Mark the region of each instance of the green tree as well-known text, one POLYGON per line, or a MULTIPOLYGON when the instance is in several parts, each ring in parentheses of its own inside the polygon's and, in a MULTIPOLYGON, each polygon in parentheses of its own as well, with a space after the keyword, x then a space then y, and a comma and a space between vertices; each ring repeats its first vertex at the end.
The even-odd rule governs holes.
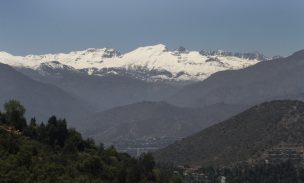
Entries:
POLYGON ((68 134, 68 136, 65 142, 65 144, 64 149, 63 149, 66 154, 74 154, 78 152, 83 152, 85 148, 85 143, 83 139, 82 138, 81 134, 74 129, 69 129, 68 134))
POLYGON ((151 153, 146 153, 142 155, 141 155, 139 159, 140 159, 141 162, 145 171, 147 172, 151 172, 155 166, 155 163, 154 158, 151 153))
POLYGON ((36 121, 36 119, 34 118, 32 118, 29 125, 28 126, 28 127, 23 130, 23 134, 26 136, 30 137, 34 139, 38 139, 38 127, 36 121))
POLYGON ((26 121, 24 115, 26 110, 25 110, 24 106, 22 106, 20 102, 16 100, 10 100, 4 104, 5 114, 6 121, 11 125, 13 125, 16 129, 21 130, 23 130, 26 126, 26 121))
POLYGON ((61 119, 57 120, 58 119, 54 116, 52 116, 48 121, 48 123, 46 127, 46 132, 47 130, 49 144, 53 146, 54 147, 57 145, 61 147, 63 147, 68 134, 68 131, 66 121, 61 119))
POLYGON ((93 177, 95 177, 102 176, 102 172, 104 168, 104 165, 100 157, 93 155, 89 156, 86 156, 81 162, 79 166, 79 169, 84 172, 93 177))

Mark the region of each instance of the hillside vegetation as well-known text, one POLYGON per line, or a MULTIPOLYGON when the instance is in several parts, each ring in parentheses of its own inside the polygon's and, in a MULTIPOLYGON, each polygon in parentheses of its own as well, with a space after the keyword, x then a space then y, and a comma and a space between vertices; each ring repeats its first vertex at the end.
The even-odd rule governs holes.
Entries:
POLYGON ((174 182, 180 179, 172 177, 171 175, 163 173, 160 169, 155 168, 155 163, 151 154, 146 154, 137 159, 131 158, 128 154, 118 153, 113 147, 105 148, 102 144, 97 146, 91 138, 86 140, 74 129, 67 129, 67 125, 66 121, 62 119, 58 119, 54 116, 50 118, 46 124, 42 123, 38 125, 33 118, 28 125, 24 117, 25 110, 23 106, 17 101, 12 100, 4 105, 5 112, 0 114, 0 183, 15 183, 22 182, 26 183, 43 182, 47 183, 68 182, 79 182, 83 183, 90 182, 98 182, 102 183, 113 182, 121 183, 152 182, 174 182))
POLYGON ((304 103, 299 101, 275 101, 271 102, 267 102, 256 106, 246 111, 223 122, 208 128, 188 138, 183 139, 168 147, 155 153, 155 156, 158 161, 172 162, 176 164, 202 165, 205 166, 214 165, 218 166, 223 165, 230 165, 238 162, 242 162, 254 158, 258 158, 267 150, 281 144, 289 144, 304 145, 304 103))

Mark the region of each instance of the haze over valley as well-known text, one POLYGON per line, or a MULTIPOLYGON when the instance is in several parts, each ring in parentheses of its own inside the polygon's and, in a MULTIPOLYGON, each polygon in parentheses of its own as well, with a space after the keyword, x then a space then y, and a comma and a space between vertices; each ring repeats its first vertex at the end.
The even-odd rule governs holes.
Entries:
POLYGON ((176 140, 186 137, 228 118, 253 106, 265 101, 288 99, 302 100, 304 89, 301 82, 304 56, 303 51, 299 51, 285 58, 281 57, 272 60, 258 53, 234 53, 221 51, 197 52, 192 52, 182 48, 171 51, 163 45, 141 47, 130 53, 120 54, 112 49, 89 49, 84 51, 36 56, 32 55, 21 57, 2 52, 0 58, 2 71, 1 84, 9 87, 1 89, 2 103, 11 98, 21 101, 27 108, 29 117, 35 116, 38 120, 45 121, 49 115, 54 115, 65 118, 73 123, 68 124, 82 131, 86 136, 109 145, 113 144, 126 149, 129 145, 124 146, 122 141, 126 144, 134 144, 129 148, 157 149, 172 143, 176 140))

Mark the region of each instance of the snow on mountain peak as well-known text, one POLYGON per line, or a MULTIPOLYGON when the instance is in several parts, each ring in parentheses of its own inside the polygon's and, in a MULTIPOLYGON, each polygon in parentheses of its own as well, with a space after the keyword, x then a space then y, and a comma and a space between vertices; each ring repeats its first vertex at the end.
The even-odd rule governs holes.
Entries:
POLYGON ((14 56, 6 52, 2 51, 0 51, 0 54, 1 58, 4 57, 11 57, 14 56))
POLYGON ((219 71, 244 68, 259 62, 263 57, 258 54, 242 54, 220 51, 209 52, 205 51, 190 51, 183 47, 173 50, 169 50, 164 44, 159 44, 157 45, 140 47, 128 53, 122 54, 111 48, 103 48, 99 49, 95 48, 91 48, 81 51, 76 51, 67 53, 36 55, 29 55, 24 57, 14 56, 4 52, 0 52, 0 62, 8 64, 17 67, 25 67, 37 70, 41 69, 41 66, 56 69, 65 69, 69 70, 73 69, 85 71, 89 74, 104 75, 109 74, 114 72, 119 74, 123 72, 124 75, 136 75, 136 79, 141 74, 140 78, 144 78, 148 80, 162 80, 166 79, 179 81, 182 80, 201 80, 205 79, 212 74, 219 71))
POLYGON ((162 44, 158 44, 156 45, 150 46, 140 47, 134 50, 133 52, 145 52, 145 53, 147 52, 151 54, 152 53, 156 53, 156 54, 160 53, 165 52, 168 50, 166 46, 162 44))
POLYGON ((12 54, 2 51, 0 51, 0 63, 6 64, 9 65, 16 67, 25 67, 29 65, 34 66, 29 63, 23 62, 24 58, 20 56, 13 56, 12 54))

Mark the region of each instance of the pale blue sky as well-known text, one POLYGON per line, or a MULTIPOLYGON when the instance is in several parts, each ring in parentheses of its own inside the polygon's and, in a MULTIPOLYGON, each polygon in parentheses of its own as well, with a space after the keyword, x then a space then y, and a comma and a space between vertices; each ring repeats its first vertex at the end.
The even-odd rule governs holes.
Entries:
POLYGON ((251 51, 260 51, 269 56, 280 54, 285 55, 304 48, 304 0, 299 0, 0 0, 0 49, 17 55, 62 52, 85 49, 91 47, 113 47, 124 53, 140 46, 162 43, 171 48, 183 46, 191 50, 205 50, 219 49, 244 52, 251 51))

